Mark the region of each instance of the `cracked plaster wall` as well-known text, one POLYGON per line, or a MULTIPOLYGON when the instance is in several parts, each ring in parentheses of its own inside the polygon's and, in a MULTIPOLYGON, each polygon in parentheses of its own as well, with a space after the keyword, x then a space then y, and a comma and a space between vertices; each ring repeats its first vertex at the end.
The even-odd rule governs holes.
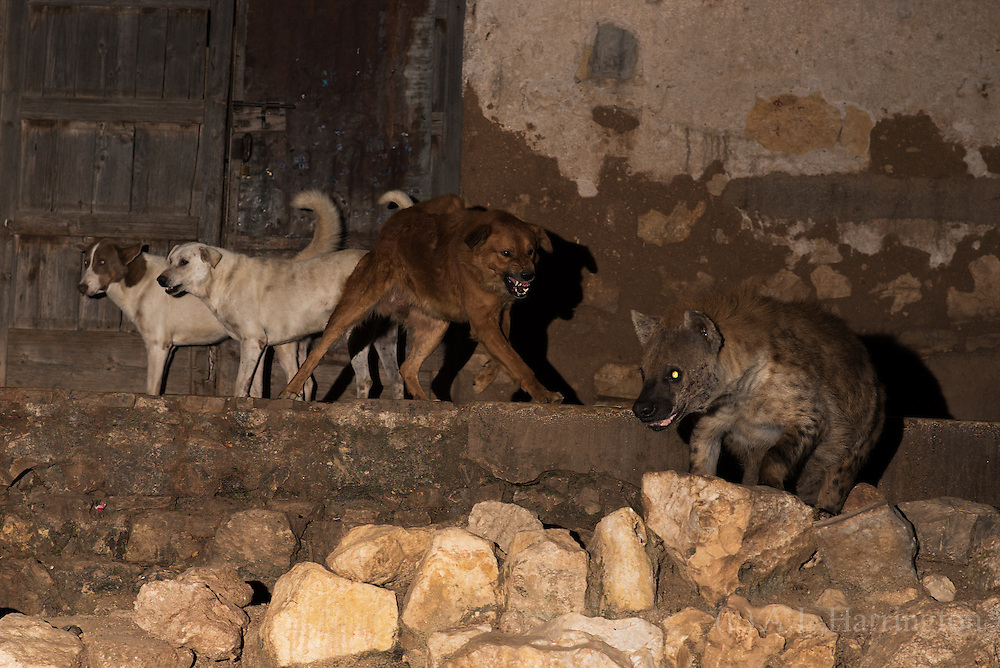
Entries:
POLYGON ((1000 420, 1000 235, 1000 106, 998 102, 1000 4, 975 0, 853 0, 841 3, 804 3, 787 0, 729 3, 707 0, 560 2, 529 0, 469 0, 466 17, 463 191, 472 203, 505 207, 592 251, 598 268, 583 275, 583 298, 571 321, 549 327, 550 360, 584 400, 627 394, 634 345, 621 344, 631 308, 655 309, 678 292, 749 279, 782 298, 818 298, 862 333, 893 338, 933 374, 952 416, 1000 420), (594 362, 582 362, 579 352, 587 335, 606 341, 594 347, 594 362), (559 353, 563 338, 574 353, 559 353), (615 391, 605 379, 620 378, 615 391))

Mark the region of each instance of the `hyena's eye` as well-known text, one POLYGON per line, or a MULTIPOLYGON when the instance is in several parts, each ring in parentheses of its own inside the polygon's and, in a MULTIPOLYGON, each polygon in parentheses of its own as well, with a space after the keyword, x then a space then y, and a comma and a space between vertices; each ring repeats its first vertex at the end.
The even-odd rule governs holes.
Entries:
POLYGON ((681 370, 675 367, 667 370, 663 379, 668 382, 679 382, 683 375, 681 370))

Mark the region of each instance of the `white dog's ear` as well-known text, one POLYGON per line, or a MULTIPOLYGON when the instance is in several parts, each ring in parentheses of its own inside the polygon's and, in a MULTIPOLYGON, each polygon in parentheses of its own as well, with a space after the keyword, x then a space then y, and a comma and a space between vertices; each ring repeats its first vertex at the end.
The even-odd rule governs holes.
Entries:
POLYGON ((644 314, 632 309, 631 314, 633 324, 641 346, 645 347, 658 323, 658 319, 644 314))
POLYGON ((218 265, 222 258, 221 252, 215 248, 207 246, 202 246, 200 249, 202 260, 204 261, 214 268, 218 265))
POLYGON ((176 245, 171 248, 171 249, 167 255, 168 262, 170 258, 180 245, 176 245))

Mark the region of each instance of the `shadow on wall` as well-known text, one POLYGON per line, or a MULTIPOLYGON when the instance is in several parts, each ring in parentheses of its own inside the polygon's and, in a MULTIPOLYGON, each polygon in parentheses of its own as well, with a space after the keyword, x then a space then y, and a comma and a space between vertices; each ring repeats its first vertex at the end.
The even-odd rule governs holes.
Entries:
MULTIPOLYGON (((570 320, 583 298, 584 269, 592 274, 597 272, 596 261, 587 247, 564 239, 549 231, 553 251, 550 255, 543 252, 538 264, 538 276, 527 299, 513 305, 510 343, 544 386, 563 395, 565 404, 581 404, 576 392, 548 360, 548 327, 556 319, 570 320)), ((433 394, 443 399, 450 397, 450 388, 461 370, 475 351, 476 343, 469 337, 469 326, 452 325, 444 339, 445 357, 441 370, 432 383, 433 394)), ((514 401, 530 401, 530 395, 519 390, 510 398, 514 401)))
POLYGON ((903 437, 903 417, 952 419, 938 381, 915 352, 902 345, 892 335, 861 336, 886 392, 886 419, 882 434, 874 452, 860 473, 858 481, 876 485, 881 478, 900 445, 903 437))

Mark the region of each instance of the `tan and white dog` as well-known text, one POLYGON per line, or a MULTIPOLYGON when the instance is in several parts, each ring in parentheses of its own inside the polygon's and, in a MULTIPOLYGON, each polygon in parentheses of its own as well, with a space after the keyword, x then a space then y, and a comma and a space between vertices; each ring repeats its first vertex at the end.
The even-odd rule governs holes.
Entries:
MULTIPOLYGON (((177 346, 214 344, 228 338, 228 333, 211 311, 198 298, 189 295, 177 297, 168 296, 157 283, 157 278, 167 264, 164 257, 143 252, 141 244, 123 246, 105 239, 83 247, 83 272, 78 288, 82 295, 93 298, 106 294, 136 326, 145 344, 147 357, 146 393, 152 395, 160 395, 163 389, 163 381, 172 351, 177 346)), ((291 375, 297 368, 294 345, 291 352, 291 375)))
MULTIPOLYGON (((200 243, 186 243, 173 247, 167 258, 167 264, 157 281, 170 294, 188 293, 201 299, 215 315, 231 336, 240 342, 240 363, 234 390, 235 396, 246 396, 265 347, 298 341, 323 330, 329 316, 341 298, 344 284, 358 262, 367 252, 362 250, 343 250, 330 253, 307 253, 308 249, 295 258, 255 257, 200 243)), ((319 191, 308 191, 297 196, 292 205, 314 210, 317 216, 317 235, 335 230, 334 238, 340 239, 342 227, 339 212, 330 200, 319 191)), ((403 388, 396 357, 396 327, 389 327, 385 334, 376 340, 375 345, 395 398, 402 398, 403 388)), ((352 359, 360 396, 367 396, 368 386, 362 391, 363 381, 369 377, 366 348, 352 359)))

